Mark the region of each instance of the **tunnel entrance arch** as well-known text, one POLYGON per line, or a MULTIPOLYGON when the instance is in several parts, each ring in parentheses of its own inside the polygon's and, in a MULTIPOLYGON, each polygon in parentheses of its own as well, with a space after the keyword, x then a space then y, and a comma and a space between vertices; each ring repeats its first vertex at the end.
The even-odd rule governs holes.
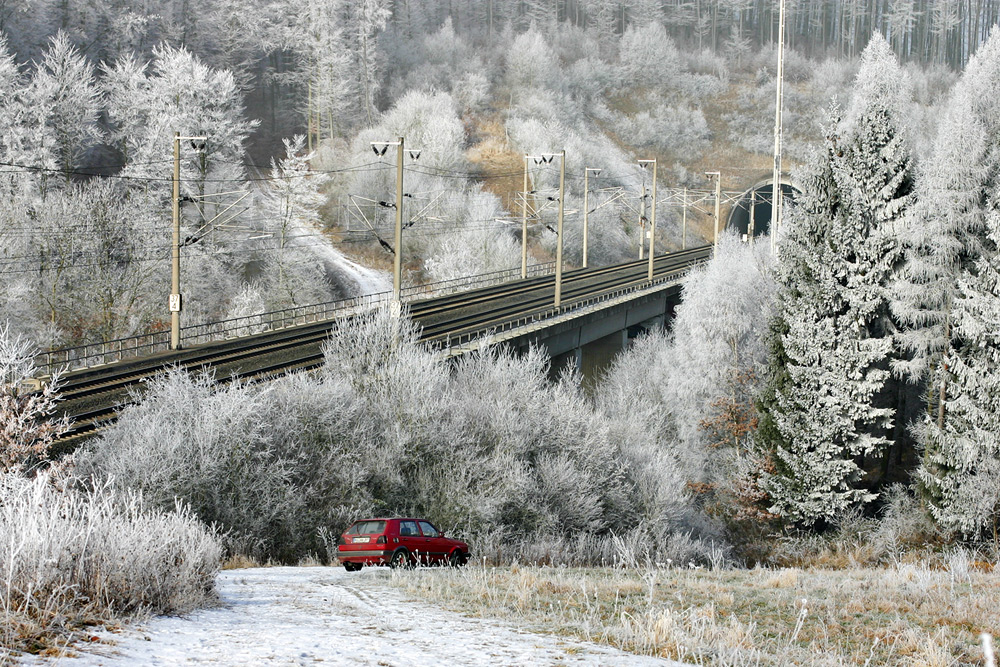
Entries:
MULTIPOLYGON (((753 237, 770 234, 772 211, 773 179, 767 179, 756 184, 744 192, 730 210, 726 227, 738 232, 742 238, 746 239, 751 227, 751 212, 753 216, 753 237)), ((780 186, 785 206, 794 200, 801 191, 788 179, 782 179, 780 186)))

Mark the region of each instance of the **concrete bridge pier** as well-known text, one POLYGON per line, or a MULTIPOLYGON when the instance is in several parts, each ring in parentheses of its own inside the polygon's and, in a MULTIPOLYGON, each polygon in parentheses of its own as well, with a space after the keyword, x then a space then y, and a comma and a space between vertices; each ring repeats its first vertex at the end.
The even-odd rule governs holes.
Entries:
POLYGON ((531 345, 538 345, 546 350, 551 360, 550 377, 554 379, 568 365, 583 375, 585 388, 593 387, 617 354, 628 346, 631 339, 645 330, 670 324, 673 318, 675 305, 680 301, 680 284, 676 283, 650 293, 638 295, 633 299, 598 310, 583 313, 579 316, 545 327, 530 328, 519 335, 510 336, 506 342, 516 350, 524 351, 531 345))
POLYGON ((584 354, 582 345, 563 353, 556 355, 551 358, 550 371, 550 377, 554 380, 563 372, 568 368, 576 372, 583 372, 584 354))

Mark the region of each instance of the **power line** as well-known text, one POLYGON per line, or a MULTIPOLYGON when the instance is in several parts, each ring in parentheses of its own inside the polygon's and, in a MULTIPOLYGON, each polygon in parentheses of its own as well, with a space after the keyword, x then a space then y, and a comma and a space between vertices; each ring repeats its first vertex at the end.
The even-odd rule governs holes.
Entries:
MULTIPOLYGON (((386 170, 391 168, 383 163, 373 162, 358 166, 339 169, 304 172, 276 177, 212 178, 180 178, 181 183, 235 183, 258 182, 274 182, 298 178, 306 178, 318 175, 386 170)), ((0 177, 4 174, 27 173, 49 173, 70 176, 88 176, 100 179, 112 179, 135 182, 173 182, 173 177, 137 176, 125 174, 99 174, 87 173, 74 169, 53 168, 5 162, 0 162, 0 167, 8 167, 8 170, 0 170, 0 177)), ((238 164, 233 162, 219 159, 214 161, 226 164, 238 164)), ((134 165, 128 164, 124 168, 134 165)))

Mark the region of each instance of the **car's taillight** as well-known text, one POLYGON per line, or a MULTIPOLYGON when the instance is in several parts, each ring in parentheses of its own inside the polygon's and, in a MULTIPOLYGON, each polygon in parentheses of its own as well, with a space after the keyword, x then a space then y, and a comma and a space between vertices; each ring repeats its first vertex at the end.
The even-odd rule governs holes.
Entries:
POLYGON ((343 535, 339 535, 337 543, 339 545, 345 545, 346 541, 343 535))
POLYGON ((376 539, 376 544, 385 544, 387 543, 387 539, 385 535, 381 535, 376 539))

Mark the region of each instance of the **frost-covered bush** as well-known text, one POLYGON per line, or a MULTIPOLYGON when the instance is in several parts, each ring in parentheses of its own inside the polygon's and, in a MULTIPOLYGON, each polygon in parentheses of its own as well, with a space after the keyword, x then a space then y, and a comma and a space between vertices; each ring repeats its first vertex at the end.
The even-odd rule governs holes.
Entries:
POLYGON ((42 391, 35 393, 27 383, 38 374, 33 359, 34 348, 26 338, 13 332, 9 322, 0 322, 0 473, 29 474, 39 465, 47 459, 52 442, 68 430, 70 423, 66 417, 54 417, 60 386, 59 376, 52 377, 42 391))
POLYGON ((682 69, 681 56, 672 39, 668 36, 664 27, 656 22, 638 27, 630 26, 621 37, 619 54, 621 73, 621 83, 630 86, 675 86, 682 69))
POLYGON ((636 146, 653 148, 682 155, 687 159, 693 159, 706 149, 711 135, 705 118, 701 110, 682 106, 661 104, 649 111, 643 111, 630 118, 624 118, 620 129, 629 135, 631 140, 636 146))
POLYGON ((630 413, 596 409, 571 374, 552 383, 547 356, 535 349, 521 356, 492 346, 449 363, 417 343, 417 332, 408 318, 384 309, 336 323, 324 348, 327 364, 314 375, 298 375, 267 385, 213 386, 209 379, 175 371, 153 382, 143 402, 127 411, 103 437, 79 457, 79 473, 142 489, 151 503, 167 508, 179 497, 202 519, 226 533, 229 547, 260 558, 290 560, 327 551, 325 542, 360 515, 376 513, 428 515, 447 529, 477 535, 504 534, 527 543, 541 535, 606 537, 645 524, 665 541, 680 532, 699 530, 672 450, 657 431, 641 431, 630 413))
POLYGON ((423 241, 424 247, 423 253, 425 277, 428 282, 442 281, 514 268, 520 264, 520 243, 509 228, 496 220, 504 215, 498 198, 493 194, 472 190, 460 199, 451 213, 443 213, 450 224, 440 231, 426 224, 421 228, 418 223, 414 225, 414 235, 426 232, 426 236, 416 236, 417 242, 423 241))
POLYGON ((286 483, 291 471, 275 449, 268 426, 261 418, 266 414, 268 387, 250 387, 238 382, 217 386, 211 377, 173 370, 149 383, 143 402, 123 410, 116 422, 101 439, 78 455, 78 475, 112 481, 118 488, 140 490, 151 505, 162 508, 171 507, 181 497, 205 523, 218 525, 238 537, 250 535, 267 541, 261 548, 270 549, 283 540, 297 539, 286 530, 285 517, 296 510, 302 501, 286 483))
POLYGON ((506 82, 511 89, 521 95, 530 94, 533 89, 555 87, 559 74, 559 64, 557 55, 543 34, 533 28, 516 36, 510 48, 506 53, 506 82))
POLYGON ((115 622, 125 615, 148 613, 164 614, 188 611, 205 603, 211 597, 222 551, 216 537, 181 503, 166 510, 150 508, 137 493, 117 491, 104 483, 87 492, 64 487, 42 474, 31 480, 0 472, 0 657, 4 649, 37 651, 56 639, 71 639, 75 631, 95 622, 115 622))
MULTIPOLYGON (((596 391, 598 405, 608 414, 629 414, 632 420, 620 437, 633 443, 625 451, 648 462, 648 466, 635 469, 656 471, 658 477, 674 480, 672 484, 663 484, 656 478, 643 480, 637 487, 646 499, 646 507, 662 507, 661 514, 674 513, 674 526, 679 518, 699 535, 712 535, 710 515, 728 522, 740 511, 740 499, 731 497, 743 482, 740 461, 752 455, 749 437, 753 427, 753 406, 767 349, 760 332, 766 331, 774 306, 774 289, 766 244, 745 245, 729 234, 721 239, 717 258, 691 272, 684 283, 684 300, 677 310, 670 335, 657 331, 639 340, 616 360, 596 391), (681 490, 692 495, 687 504, 678 501, 681 490), (692 510, 692 503, 705 512, 701 515, 692 510)), ((655 528, 657 519, 650 515, 645 519, 655 528)))

